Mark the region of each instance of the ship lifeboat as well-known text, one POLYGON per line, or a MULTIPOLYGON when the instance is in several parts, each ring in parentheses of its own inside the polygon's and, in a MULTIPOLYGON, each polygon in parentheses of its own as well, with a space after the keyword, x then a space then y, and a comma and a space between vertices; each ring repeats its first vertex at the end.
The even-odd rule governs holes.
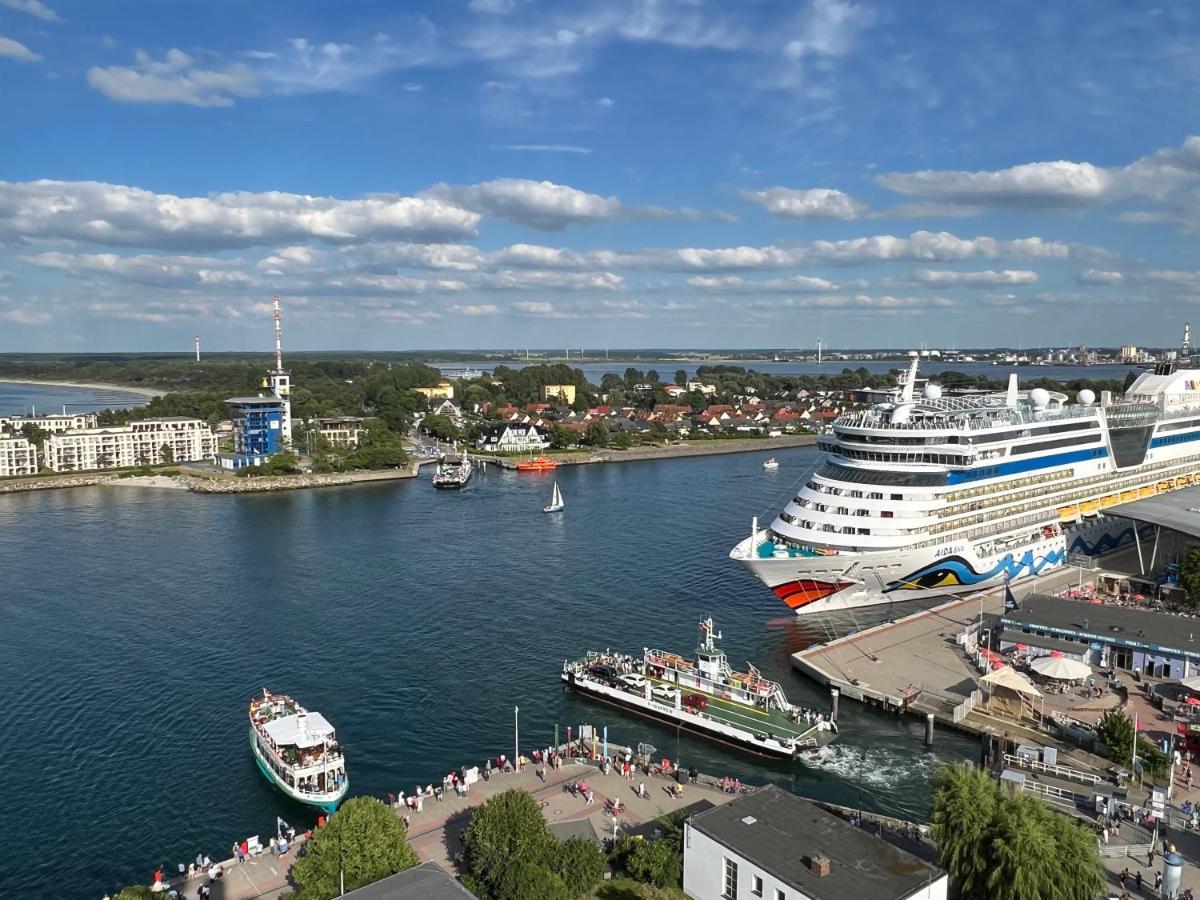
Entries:
POLYGON ((1169 479, 1164 481, 1160 481, 1157 485, 1157 491, 1160 493, 1167 492, 1173 489, 1173 482, 1169 479))
POLYGON ((1139 488, 1138 493, 1140 498, 1146 498, 1156 496, 1156 489, 1154 485, 1148 485, 1139 488))
POLYGON ((1100 502, 1101 508, 1106 509, 1120 502, 1120 496, 1117 494, 1112 494, 1101 498, 1100 502))
POLYGON ((1071 522, 1075 521, 1079 518, 1080 512, 1078 505, 1071 505, 1058 508, 1057 512, 1062 522, 1071 522))
POLYGON ((1120 497, 1121 502, 1131 502, 1137 500, 1139 495, 1137 489, 1127 490, 1121 492, 1120 497))
POLYGON ((1178 477, 1176 480, 1176 487, 1187 487, 1192 485, 1192 477, 1189 473, 1178 477))
POLYGON ((1099 500, 1090 500, 1082 502, 1079 506, 1080 513, 1085 516, 1095 516, 1099 510, 1099 500))

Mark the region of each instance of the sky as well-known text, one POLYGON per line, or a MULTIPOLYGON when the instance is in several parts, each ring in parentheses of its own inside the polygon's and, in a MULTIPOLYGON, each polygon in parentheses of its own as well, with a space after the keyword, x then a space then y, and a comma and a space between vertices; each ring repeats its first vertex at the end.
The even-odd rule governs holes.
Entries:
POLYGON ((287 349, 759 348, 920 347, 1176 345, 1200 301, 1200 6, 1192 2, 871 2, 867 0, 439 0, 435 2, 180 0, 0 0, 0 351, 190 350, 271 348, 271 296, 280 295, 287 349))

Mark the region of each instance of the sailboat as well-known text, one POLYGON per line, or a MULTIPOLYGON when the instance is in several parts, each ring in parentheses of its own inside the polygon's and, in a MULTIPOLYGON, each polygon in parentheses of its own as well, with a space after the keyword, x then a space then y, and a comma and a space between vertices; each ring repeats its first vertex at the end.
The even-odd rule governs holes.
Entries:
POLYGON ((549 513, 562 511, 566 508, 563 496, 556 480, 553 486, 553 490, 550 504, 543 508, 543 513, 549 513))

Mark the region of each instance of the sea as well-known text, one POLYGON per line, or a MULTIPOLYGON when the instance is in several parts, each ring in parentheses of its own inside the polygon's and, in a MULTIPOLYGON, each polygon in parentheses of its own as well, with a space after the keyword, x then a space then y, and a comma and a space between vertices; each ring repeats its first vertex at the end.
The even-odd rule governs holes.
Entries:
POLYGON ((753 661, 796 702, 827 710, 828 692, 792 670, 789 655, 812 644, 914 609, 906 603, 818 620, 796 617, 726 555, 757 515, 766 519, 788 499, 816 457, 811 447, 779 451, 780 469, 765 473, 756 453, 564 468, 553 474, 514 473, 489 466, 462 492, 434 491, 427 475, 409 481, 261 495, 208 496, 168 489, 106 486, 0 495, 0 683, 5 687, 3 769, 10 812, 0 867, 0 897, 98 896, 204 853, 224 858, 235 839, 272 832, 278 815, 301 829, 315 816, 271 787, 257 771, 247 742, 247 704, 263 687, 292 695, 333 722, 346 749, 352 795, 410 791, 455 769, 512 750, 515 713, 525 753, 590 724, 618 743, 651 743, 660 755, 751 783, 774 782, 806 796, 918 819, 929 815, 929 776, 939 764, 978 757, 978 740, 939 729, 932 749, 922 746, 923 723, 842 702, 840 739, 817 755, 794 762, 769 762, 574 695, 558 680, 563 660, 594 649, 695 651, 701 618, 712 614, 733 665, 753 661), (556 478, 567 501, 564 514, 542 514, 556 478))
POLYGON ((23 382, 0 381, 0 415, 38 414, 47 415, 64 412, 75 413, 98 412, 104 410, 144 405, 148 399, 145 395, 134 393, 117 388, 49 385, 23 382))

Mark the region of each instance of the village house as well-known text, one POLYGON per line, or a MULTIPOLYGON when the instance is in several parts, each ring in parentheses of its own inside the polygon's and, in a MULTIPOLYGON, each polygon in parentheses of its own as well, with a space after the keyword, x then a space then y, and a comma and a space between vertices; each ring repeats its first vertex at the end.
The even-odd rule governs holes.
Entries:
POLYGON ((365 419, 351 416, 332 418, 315 418, 310 422, 313 428, 334 447, 350 449, 358 447, 362 433, 366 430, 365 419))
POLYGON ((716 393, 716 389, 715 385, 708 384, 698 381, 688 381, 686 387, 688 392, 698 392, 706 396, 712 395, 716 393))
POLYGON ((541 390, 541 396, 544 401, 550 401, 557 400, 567 405, 571 405, 575 402, 576 394, 576 386, 569 384, 556 384, 554 385, 544 385, 541 390))
POLYGON ((476 443, 479 449, 488 452, 526 452, 543 450, 551 446, 548 434, 533 424, 513 423, 504 423, 490 426, 476 443))
POLYGON ((442 381, 434 386, 425 386, 412 388, 414 391, 423 395, 430 400, 442 400, 454 398, 454 386, 448 381, 442 381))
POLYGON ((432 415, 444 416, 449 419, 455 427, 461 427, 463 420, 463 414, 461 408, 449 399, 445 399, 435 407, 431 408, 430 413, 432 415))

